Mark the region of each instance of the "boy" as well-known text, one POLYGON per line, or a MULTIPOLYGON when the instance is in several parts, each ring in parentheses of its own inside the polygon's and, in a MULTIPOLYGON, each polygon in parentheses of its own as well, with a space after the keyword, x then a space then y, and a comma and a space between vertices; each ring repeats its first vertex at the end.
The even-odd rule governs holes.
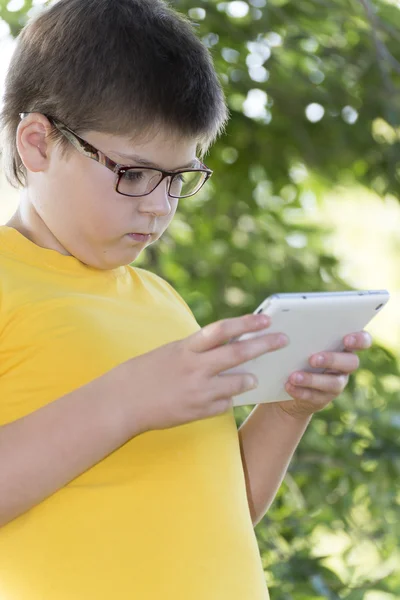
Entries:
MULTIPOLYGON (((200 330, 187 305, 165 281, 146 271, 129 266, 145 247, 159 239, 173 218, 179 198, 189 198, 201 188, 211 173, 195 155, 198 148, 203 154, 227 120, 224 99, 208 53, 194 35, 191 25, 159 0, 61 0, 29 24, 22 33, 8 75, 3 113, 4 153, 9 178, 23 186, 20 205, 10 222, 0 230, 0 597, 5 600, 101 600, 105 599, 258 600, 269 598, 253 529, 274 497, 292 455, 312 415, 341 392, 359 361, 353 352, 321 355, 330 374, 318 375, 303 374, 303 383, 295 386, 294 374, 287 388, 294 401, 258 406, 237 434, 230 398, 256 384, 250 375, 220 375, 226 370, 264 352, 280 349, 288 340, 277 335, 264 335, 251 341, 224 345, 231 337, 268 327, 266 318, 252 315, 213 324, 200 330)), ((370 339, 361 332, 346 344, 349 351, 369 347, 370 339)))

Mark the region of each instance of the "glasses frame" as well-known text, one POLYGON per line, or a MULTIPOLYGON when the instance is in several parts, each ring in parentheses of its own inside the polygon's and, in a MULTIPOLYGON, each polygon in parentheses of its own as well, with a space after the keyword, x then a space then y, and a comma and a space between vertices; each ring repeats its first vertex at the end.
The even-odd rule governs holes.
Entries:
MULTIPOLYGON (((164 179, 170 178, 168 189, 168 196, 172 198, 178 199, 190 197, 198 193, 214 172, 199 160, 200 168, 192 168, 180 169, 173 171, 167 171, 154 167, 126 165, 117 163, 91 144, 79 136, 73 131, 65 125, 56 119, 47 115, 44 115, 50 122, 74 147, 79 153, 97 162, 116 174, 115 191, 123 196, 132 197, 142 197, 150 194, 161 184, 164 179), (142 194, 126 194, 118 190, 122 178, 125 173, 131 169, 152 170, 161 173, 162 177, 152 190, 142 194), (177 196, 170 193, 173 177, 186 172, 198 172, 205 173, 205 179, 197 190, 193 193, 181 196, 177 196)), ((20 119, 24 118, 30 113, 20 113, 20 119)))

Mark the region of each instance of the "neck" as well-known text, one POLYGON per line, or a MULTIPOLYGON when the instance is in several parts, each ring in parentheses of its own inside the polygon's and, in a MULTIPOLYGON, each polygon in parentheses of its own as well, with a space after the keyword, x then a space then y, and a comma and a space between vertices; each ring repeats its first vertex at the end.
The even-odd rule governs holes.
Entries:
POLYGON ((64 255, 69 256, 70 254, 60 243, 55 237, 46 225, 36 210, 29 196, 27 188, 21 191, 20 200, 17 210, 12 217, 6 224, 9 227, 15 229, 25 237, 37 245, 41 247, 54 250, 64 255))

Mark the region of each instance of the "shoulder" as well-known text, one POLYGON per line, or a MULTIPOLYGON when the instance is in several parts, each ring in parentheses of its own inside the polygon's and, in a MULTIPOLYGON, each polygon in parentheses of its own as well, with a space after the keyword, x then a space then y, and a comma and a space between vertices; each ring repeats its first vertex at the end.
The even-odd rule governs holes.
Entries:
MULTIPOLYGON (((10 314, 15 299, 15 295, 14 291, 16 287, 18 278, 12 268, 13 265, 8 263, 11 262, 4 259, 0 252, 0 334, 2 334, 5 324, 10 314)), ((18 286, 21 290, 21 285, 18 286)))
POLYGON ((140 278, 143 285, 152 288, 154 292, 158 293, 163 300, 168 300, 178 304, 194 319, 195 318, 190 308, 182 297, 173 287, 173 286, 160 276, 154 273, 144 269, 136 267, 129 267, 136 276, 140 278))

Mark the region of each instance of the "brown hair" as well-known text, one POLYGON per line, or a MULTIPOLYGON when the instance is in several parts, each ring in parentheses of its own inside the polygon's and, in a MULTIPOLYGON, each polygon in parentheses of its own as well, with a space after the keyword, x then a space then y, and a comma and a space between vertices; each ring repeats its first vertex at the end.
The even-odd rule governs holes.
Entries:
POLYGON ((172 9, 163 0, 60 0, 30 22, 21 33, 8 71, 1 120, 3 136, 4 166, 8 180, 15 186, 25 183, 26 172, 16 148, 16 134, 21 112, 38 112, 56 118, 78 133, 90 130, 132 137, 152 130, 157 124, 173 132, 196 139, 203 154, 223 128, 228 117, 224 96, 209 53, 197 37, 189 20, 172 9))

